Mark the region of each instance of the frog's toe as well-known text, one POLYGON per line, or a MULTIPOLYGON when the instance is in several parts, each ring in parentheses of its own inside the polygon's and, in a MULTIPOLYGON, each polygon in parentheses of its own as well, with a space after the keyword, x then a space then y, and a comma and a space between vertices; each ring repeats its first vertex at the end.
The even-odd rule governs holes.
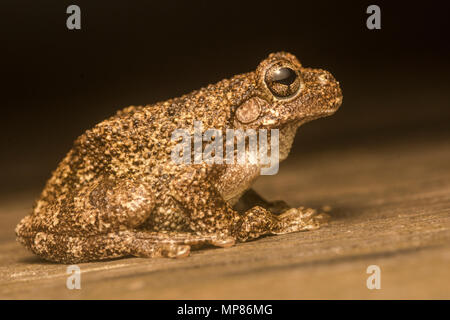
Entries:
POLYGON ((187 245, 171 245, 166 247, 162 250, 162 254, 164 257, 171 258, 183 258, 189 256, 190 252, 191 246, 187 245))
POLYGON ((224 238, 219 238, 211 240, 211 244, 218 247, 227 248, 233 246, 235 243, 235 238, 231 237, 222 237, 224 238))
POLYGON ((283 234, 300 231, 314 230, 320 228, 324 224, 325 224, 329 221, 330 217, 328 214, 322 213, 317 213, 317 211, 309 208, 300 207, 298 208, 292 208, 288 210, 282 214, 278 216, 278 222, 276 223, 271 231, 272 234, 283 234))

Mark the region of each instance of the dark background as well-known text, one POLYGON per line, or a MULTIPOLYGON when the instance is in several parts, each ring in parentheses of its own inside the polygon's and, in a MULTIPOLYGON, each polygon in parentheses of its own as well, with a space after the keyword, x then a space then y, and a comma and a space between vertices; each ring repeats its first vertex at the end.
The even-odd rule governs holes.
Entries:
POLYGON ((127 105, 147 104, 177 96, 235 74, 253 70, 270 52, 284 50, 295 54, 305 66, 328 69, 341 83, 345 100, 339 112, 332 117, 305 125, 296 140, 295 152, 308 152, 329 148, 346 148, 356 145, 368 148, 377 144, 400 139, 411 142, 450 136, 449 80, 450 62, 448 11, 444 2, 429 1, 418 4, 408 1, 383 2, 301 1, 243 2, 221 1, 79 1, 2 1, 0 22, 2 74, 0 192, 4 193, 42 187, 51 172, 69 149, 73 140, 87 129, 127 105), (82 30, 70 31, 66 28, 66 7, 74 3, 81 7, 82 30), (375 3, 381 7, 382 29, 371 31, 366 28, 366 7, 375 3))

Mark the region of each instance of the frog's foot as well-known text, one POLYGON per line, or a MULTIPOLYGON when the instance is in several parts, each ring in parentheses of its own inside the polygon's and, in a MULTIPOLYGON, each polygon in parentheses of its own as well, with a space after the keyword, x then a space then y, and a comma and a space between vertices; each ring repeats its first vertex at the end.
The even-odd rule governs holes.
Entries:
POLYGON ((172 258, 180 258, 188 256, 191 248, 198 248, 208 244, 219 247, 228 247, 233 246, 236 240, 232 237, 215 234, 198 235, 189 233, 171 232, 136 231, 134 234, 133 247, 132 254, 137 256, 146 257, 158 257, 160 256, 172 258))
POLYGON ((259 206, 256 206, 246 212, 234 229, 234 232, 238 240, 242 242, 254 239, 267 234, 284 234, 294 232, 318 229, 320 226, 328 221, 329 215, 321 213, 319 214, 315 209, 306 209, 302 207, 298 208, 292 208, 279 215, 275 215, 263 207, 259 206))
POLYGON ((31 233, 26 236, 21 237, 18 239, 34 252, 34 253, 47 260, 62 263, 79 263, 123 257, 131 255, 150 258, 159 257, 179 258, 188 256, 192 246, 199 247, 206 244, 222 247, 232 246, 234 243, 234 238, 225 236, 215 235, 197 235, 185 233, 170 233, 138 231, 129 231, 125 230, 106 234, 79 236, 73 236, 43 232, 31 233))
POLYGON ((139 257, 148 258, 164 257, 171 258, 181 258, 186 257, 189 255, 191 247, 188 245, 181 245, 173 243, 164 243, 160 244, 158 243, 154 243, 150 241, 141 239, 136 239, 133 243, 132 248, 130 253, 135 256, 139 257))
POLYGON ((300 231, 313 230, 320 228, 320 226, 325 224, 329 221, 330 217, 327 213, 319 213, 314 209, 300 207, 298 208, 292 208, 277 216, 277 220, 274 224, 271 230, 270 234, 283 234, 300 231))

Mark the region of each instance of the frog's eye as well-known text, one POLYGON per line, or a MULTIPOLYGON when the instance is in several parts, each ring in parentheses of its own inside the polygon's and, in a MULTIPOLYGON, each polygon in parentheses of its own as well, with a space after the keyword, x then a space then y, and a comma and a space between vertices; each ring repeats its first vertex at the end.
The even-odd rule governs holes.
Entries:
POLYGON ((298 93, 301 86, 301 80, 297 72, 293 69, 289 67, 283 66, 275 65, 268 69, 265 75, 265 82, 268 88, 275 97, 282 98, 288 98, 292 97, 298 93))

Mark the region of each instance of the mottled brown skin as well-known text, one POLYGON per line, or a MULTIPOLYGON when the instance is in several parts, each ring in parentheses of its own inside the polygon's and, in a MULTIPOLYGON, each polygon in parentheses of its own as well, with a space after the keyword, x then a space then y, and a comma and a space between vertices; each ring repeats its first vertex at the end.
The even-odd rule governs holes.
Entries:
POLYGON ((44 259, 64 263, 75 263, 133 255, 144 257, 182 257, 188 255, 192 246, 197 247, 207 244, 224 247, 270 234, 280 234, 317 228, 325 217, 311 209, 289 208, 282 202, 267 203, 249 188, 260 173, 259 165, 193 164, 178 165, 171 161, 171 151, 177 142, 171 139, 172 132, 179 127, 193 131, 193 120, 203 121, 203 129, 214 128, 224 131, 228 128, 280 129, 280 161, 287 157, 298 126, 308 121, 333 114, 343 101, 339 84, 327 71, 302 67, 299 61, 291 54, 280 52, 271 55, 259 65, 256 71, 238 75, 180 97, 152 105, 128 107, 87 131, 76 140, 72 148, 53 173, 31 213, 18 224, 16 231, 18 241, 44 259), (290 77, 279 81, 276 75, 287 67, 290 77))

